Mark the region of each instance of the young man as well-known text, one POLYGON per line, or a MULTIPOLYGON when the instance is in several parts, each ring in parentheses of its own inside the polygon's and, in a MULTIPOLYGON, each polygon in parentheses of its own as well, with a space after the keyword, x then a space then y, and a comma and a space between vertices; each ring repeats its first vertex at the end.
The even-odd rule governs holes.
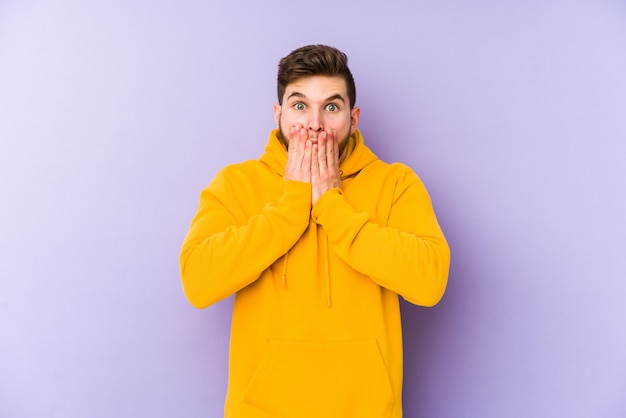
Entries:
POLYGON ((261 159, 225 167, 202 193, 198 211, 183 244, 180 261, 183 286, 188 299, 200 309, 236 293, 232 322, 228 389, 224 416, 235 418, 397 418, 402 416, 402 341, 398 295, 415 304, 431 307, 439 301, 446 287, 449 264, 449 249, 436 219, 427 191, 413 171, 404 165, 383 163, 364 143, 358 127, 360 109, 355 106, 355 85, 344 53, 327 46, 317 45, 298 48, 280 61, 278 75, 278 104, 273 105, 277 128, 271 132, 261 159))

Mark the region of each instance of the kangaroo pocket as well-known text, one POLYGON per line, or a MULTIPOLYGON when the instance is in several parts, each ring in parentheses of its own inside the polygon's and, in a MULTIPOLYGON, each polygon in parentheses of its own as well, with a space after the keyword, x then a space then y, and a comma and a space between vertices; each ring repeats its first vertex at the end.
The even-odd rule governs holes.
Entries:
POLYGON ((243 401, 263 411, 272 417, 289 418, 338 418, 389 417, 393 404, 393 394, 388 374, 375 340, 353 342, 311 343, 270 341, 262 360, 243 396, 243 401))

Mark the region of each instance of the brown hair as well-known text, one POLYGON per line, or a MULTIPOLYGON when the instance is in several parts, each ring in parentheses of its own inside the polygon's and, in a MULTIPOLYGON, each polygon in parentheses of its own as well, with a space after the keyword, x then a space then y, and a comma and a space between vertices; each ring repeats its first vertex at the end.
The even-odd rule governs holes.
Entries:
POLYGON ((338 76, 344 79, 346 83, 348 97, 350 104, 350 109, 354 107, 356 100, 356 89, 353 77, 347 64, 348 60, 346 54, 333 47, 322 45, 309 45, 297 49, 293 51, 288 55, 280 60, 278 67, 277 87, 278 101, 281 106, 286 87, 291 83, 301 78, 319 75, 326 76, 338 76))

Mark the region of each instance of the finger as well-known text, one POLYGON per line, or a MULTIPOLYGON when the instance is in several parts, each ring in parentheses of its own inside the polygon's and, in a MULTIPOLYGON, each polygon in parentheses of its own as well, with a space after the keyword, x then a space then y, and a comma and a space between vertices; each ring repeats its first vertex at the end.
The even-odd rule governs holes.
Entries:
POLYGON ((287 145, 287 166, 294 166, 297 158, 298 138, 297 140, 296 127, 291 125, 289 132, 288 140, 287 145))
POLYGON ((304 142, 302 138, 302 129, 300 125, 295 125, 290 128, 290 132, 288 146, 288 159, 300 162, 304 151, 304 142))
MULTIPOLYGON (((305 142, 305 146, 301 165, 301 169, 305 175, 305 180, 310 183, 313 170, 313 164, 312 164, 315 145, 312 144, 312 141, 307 139, 305 142)), ((317 160, 317 158, 314 159, 317 160)))
POLYGON ((319 158, 319 137, 318 139, 318 143, 313 143, 310 141, 307 142, 311 143, 311 157, 310 164, 311 176, 313 180, 318 180, 320 171, 319 158))
POLYGON ((327 160, 327 150, 328 140, 327 133, 324 131, 319 134, 318 139, 318 150, 317 148, 318 153, 317 157, 319 166, 323 170, 328 167, 327 160))
POLYGON ((336 171, 338 170, 338 160, 337 156, 338 150, 336 135, 333 131, 329 131, 327 134, 326 146, 324 158, 327 160, 325 162, 329 170, 336 171))
POLYGON ((295 127, 291 125, 289 132, 289 134, 287 140, 287 147, 288 157, 291 157, 292 154, 296 152, 295 127))
POLYGON ((299 130, 298 125, 294 125, 289 128, 289 137, 287 143, 287 152, 295 152, 298 145, 298 140, 297 136, 299 130))
POLYGON ((308 165, 304 163, 304 158, 307 151, 308 142, 308 131, 302 127, 297 128, 297 150, 299 158, 299 162, 301 166, 308 168, 308 165))
POLYGON ((333 146, 333 153, 334 163, 337 170, 339 172, 340 155, 339 146, 339 141, 338 137, 336 133, 334 133, 333 146))

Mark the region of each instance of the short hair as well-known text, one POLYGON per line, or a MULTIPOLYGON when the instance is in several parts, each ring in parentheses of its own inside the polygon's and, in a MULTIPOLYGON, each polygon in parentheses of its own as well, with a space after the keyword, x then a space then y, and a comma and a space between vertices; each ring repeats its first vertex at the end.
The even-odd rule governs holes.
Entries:
POLYGON ((278 67, 277 86, 278 102, 282 105, 283 96, 288 85, 301 78, 320 75, 323 76, 339 76, 345 80, 350 107, 353 109, 356 101, 356 89, 354 80, 351 72, 347 64, 348 60, 347 55, 339 50, 333 47, 325 45, 308 45, 295 50, 280 60, 278 67))

